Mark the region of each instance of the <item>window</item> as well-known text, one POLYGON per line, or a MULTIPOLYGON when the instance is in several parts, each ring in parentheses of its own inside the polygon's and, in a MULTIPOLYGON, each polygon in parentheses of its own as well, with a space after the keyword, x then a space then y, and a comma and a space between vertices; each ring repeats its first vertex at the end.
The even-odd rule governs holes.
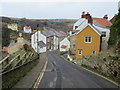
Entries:
POLYGON ((95 51, 91 52, 94 54, 97 52, 95 51))
POLYGON ((75 29, 79 28, 77 27, 79 26, 75 26, 75 29))
POLYGON ((82 49, 78 49, 78 55, 82 55, 82 49))
POLYGON ((106 37, 106 32, 104 30, 102 33, 102 37, 106 37))
POLYGON ((73 44, 73 48, 75 48, 75 44, 73 44))
POLYGON ((50 38, 48 36, 47 38, 47 42, 50 42, 50 38))
POLYGON ((85 43, 91 43, 92 41, 92 37, 88 36, 86 36, 85 39, 85 43))
POLYGON ((75 34, 74 30, 73 32, 72 30, 72 34, 75 34))

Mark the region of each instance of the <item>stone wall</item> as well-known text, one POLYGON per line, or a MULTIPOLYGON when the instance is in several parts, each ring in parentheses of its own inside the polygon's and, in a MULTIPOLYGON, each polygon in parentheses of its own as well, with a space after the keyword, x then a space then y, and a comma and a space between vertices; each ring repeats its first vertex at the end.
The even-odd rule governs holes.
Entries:
POLYGON ((96 55, 84 56, 83 59, 80 60, 76 60, 76 63, 83 66, 87 67, 96 71, 101 74, 106 76, 118 82, 120 82, 120 56, 111 56, 110 54, 106 53, 100 53, 96 55))
POLYGON ((76 35, 72 35, 71 37, 70 35, 70 51, 71 53, 69 54, 73 55, 71 54, 75 55, 76 53, 76 35))

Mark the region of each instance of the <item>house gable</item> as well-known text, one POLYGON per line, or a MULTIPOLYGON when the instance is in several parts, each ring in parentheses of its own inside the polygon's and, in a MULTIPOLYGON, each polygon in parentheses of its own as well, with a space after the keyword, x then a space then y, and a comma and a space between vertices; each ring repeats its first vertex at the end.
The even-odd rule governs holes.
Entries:
POLYGON ((93 31, 94 30, 99 36, 101 36, 101 32, 98 30, 93 26, 89 24, 87 25, 81 30, 76 34, 78 34, 82 32, 84 30, 85 30, 86 27, 91 27, 93 31))
POLYGON ((97 54, 100 50, 100 43, 101 37, 100 39, 101 33, 100 35, 98 31, 97 33, 97 31, 93 29, 94 28, 89 25, 88 25, 76 35, 76 59, 82 58, 84 56, 92 54, 92 53, 94 50, 97 54), (85 42, 85 38, 87 37, 91 37, 91 42, 85 42), (82 54, 79 54, 79 51, 82 51, 82 54))

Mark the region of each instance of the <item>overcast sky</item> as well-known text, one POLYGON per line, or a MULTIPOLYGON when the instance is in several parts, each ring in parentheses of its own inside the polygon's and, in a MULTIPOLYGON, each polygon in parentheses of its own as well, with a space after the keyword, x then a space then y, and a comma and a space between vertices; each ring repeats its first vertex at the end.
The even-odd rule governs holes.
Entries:
POLYGON ((74 2, 72 1, 67 1, 63 2, 63 0, 61 0, 58 2, 57 2, 53 0, 50 2, 46 1, 46 2, 41 1, 41 2, 37 0, 28 0, 30 1, 24 0, 15 0, 17 1, 11 0, 5 0, 1 2, 1 6, 0 13, 1 16, 5 16, 12 17, 23 18, 38 19, 76 19, 80 18, 82 11, 88 12, 94 17, 98 17, 102 18, 105 14, 108 14, 110 20, 116 13, 117 15, 118 9, 118 1, 116 0, 109 0, 109 2, 104 0, 100 0, 97 2, 96 2, 93 0, 91 2, 87 2, 87 0, 80 1, 74 0, 74 2))

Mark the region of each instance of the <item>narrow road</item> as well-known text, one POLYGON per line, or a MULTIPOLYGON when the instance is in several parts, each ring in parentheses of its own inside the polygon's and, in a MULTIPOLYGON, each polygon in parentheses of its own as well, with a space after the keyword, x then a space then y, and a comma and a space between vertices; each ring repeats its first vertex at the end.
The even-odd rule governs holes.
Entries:
POLYGON ((60 55, 55 51, 51 52, 48 52, 47 54, 48 62, 46 70, 44 75, 40 83, 39 88, 118 88, 118 87, 104 79, 98 76, 86 71, 81 68, 66 61, 62 58, 61 59, 60 55))

